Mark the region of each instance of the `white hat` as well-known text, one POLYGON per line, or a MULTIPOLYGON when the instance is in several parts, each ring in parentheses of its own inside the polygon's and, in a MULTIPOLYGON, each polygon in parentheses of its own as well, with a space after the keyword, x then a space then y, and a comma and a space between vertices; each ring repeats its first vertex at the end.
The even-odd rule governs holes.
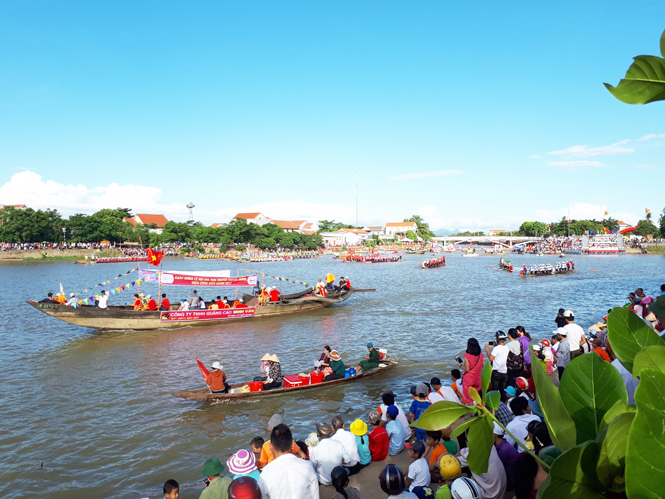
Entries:
POLYGON ((574 317, 574 313, 570 310, 566 310, 563 315, 563 316, 567 318, 574 317))
POLYGON ((505 434, 505 432, 495 421, 494 424, 493 434, 500 436, 504 436, 505 434))
POLYGON ((146 298, 151 298, 151 295, 146 295, 146 298))
POLYGON ((239 301, 241 303, 243 303, 243 298, 239 298, 238 302, 239 301))
POLYGON ((553 333, 563 336, 567 336, 567 331, 563 328, 559 328, 553 333))
POLYGON ((223 366, 218 361, 214 361, 211 367, 212 369, 216 369, 223 370, 223 366))
POLYGON ((535 345, 532 346, 532 347, 534 351, 541 351, 542 347, 541 345, 537 344, 535 345))
POLYGON ((75 296, 75 294, 74 293, 70 293, 69 297, 70 295, 70 298, 75 296))

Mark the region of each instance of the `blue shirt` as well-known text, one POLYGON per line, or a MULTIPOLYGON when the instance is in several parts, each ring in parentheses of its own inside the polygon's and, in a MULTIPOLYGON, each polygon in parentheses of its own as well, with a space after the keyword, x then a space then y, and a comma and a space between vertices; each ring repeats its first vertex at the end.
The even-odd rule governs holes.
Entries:
MULTIPOLYGON (((414 415, 414 421, 420 418, 427 408, 431 405, 429 401, 425 400, 426 401, 418 400, 414 400, 410 407, 410 413, 414 415)), ((416 428, 415 431, 416 438, 419 440, 426 441, 426 430, 416 428)))
POLYGON ((387 423, 386 427, 385 427, 390 439, 389 448, 389 454, 394 455, 398 454, 404 447, 405 436, 404 431, 402 425, 399 421, 393 420, 387 423))
POLYGON ((239 474, 234 476, 233 478, 234 480, 238 478, 246 476, 254 478, 257 482, 260 477, 260 472, 257 470, 253 470, 253 471, 246 474, 239 474))
POLYGON ((361 437, 356 435, 357 448, 359 456, 359 462, 363 465, 369 464, 371 461, 371 453, 369 447, 369 436, 366 434, 361 437))

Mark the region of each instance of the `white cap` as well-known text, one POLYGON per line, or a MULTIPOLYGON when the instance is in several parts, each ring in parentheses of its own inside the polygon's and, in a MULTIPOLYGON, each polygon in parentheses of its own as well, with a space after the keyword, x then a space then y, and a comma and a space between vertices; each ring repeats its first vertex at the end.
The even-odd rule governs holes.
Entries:
POLYGON ((212 369, 216 369, 223 370, 223 366, 218 361, 214 361, 212 365, 212 369))
POLYGON ((494 424, 493 434, 500 436, 504 436, 505 434, 505 432, 495 421, 494 424))
POLYGON ((563 336, 567 336, 567 331, 563 328, 558 328, 556 332, 554 333, 563 336))
POLYGON ((570 310, 566 310, 563 315, 563 316, 567 318, 574 317, 574 313, 570 310))
POLYGON ((75 294, 74 293, 70 293, 69 297, 70 295, 70 298, 75 296, 75 294))

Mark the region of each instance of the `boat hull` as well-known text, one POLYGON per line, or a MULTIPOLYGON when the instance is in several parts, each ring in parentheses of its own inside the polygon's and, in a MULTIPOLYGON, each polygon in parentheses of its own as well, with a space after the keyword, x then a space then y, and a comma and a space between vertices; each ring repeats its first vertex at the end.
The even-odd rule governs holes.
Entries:
POLYGON ((354 293, 353 288, 337 297, 325 297, 307 296, 285 302, 256 307, 255 316, 235 319, 230 318, 207 320, 177 321, 160 321, 161 311, 135 311, 129 306, 103 309, 93 306, 81 306, 76 308, 64 305, 60 305, 31 301, 27 303, 42 312, 68 323, 82 327, 99 330, 144 330, 173 329, 186 327, 205 326, 224 324, 230 322, 244 321, 270 317, 275 317, 316 311, 344 301, 354 293))
MULTIPOLYGON (((381 361, 387 367, 379 367, 355 376, 321 383, 287 388, 280 388, 266 391, 252 392, 226 393, 211 393, 209 389, 204 389, 184 391, 172 392, 175 396, 189 400, 199 401, 200 402, 222 400, 237 400, 278 395, 288 393, 319 388, 319 389, 350 382, 370 376, 381 374, 395 367, 398 363, 391 361, 381 361)), ((240 383, 238 384, 230 385, 230 389, 237 389, 242 387, 248 383, 240 383)))

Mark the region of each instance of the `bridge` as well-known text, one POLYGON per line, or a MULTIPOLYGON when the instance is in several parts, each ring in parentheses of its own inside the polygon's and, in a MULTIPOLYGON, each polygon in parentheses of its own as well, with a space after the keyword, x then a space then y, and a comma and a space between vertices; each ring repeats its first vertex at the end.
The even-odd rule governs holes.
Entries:
POLYGON ((438 236, 432 238, 432 240, 443 244, 458 243, 456 244, 471 243, 482 245, 487 245, 496 244, 504 246, 512 247, 513 245, 522 243, 529 244, 538 243, 544 240, 542 237, 525 236, 438 236))

